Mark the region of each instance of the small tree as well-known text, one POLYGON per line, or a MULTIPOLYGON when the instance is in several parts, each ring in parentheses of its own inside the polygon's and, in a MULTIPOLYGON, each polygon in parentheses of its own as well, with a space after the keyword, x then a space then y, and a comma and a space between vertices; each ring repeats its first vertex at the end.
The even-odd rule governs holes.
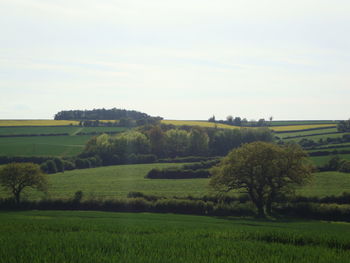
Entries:
POLYGON ((41 170, 39 165, 32 163, 11 163, 3 167, 0 171, 0 184, 12 193, 15 199, 16 203, 20 203, 20 196, 23 189, 29 187, 36 189, 40 191, 46 191, 47 187, 47 179, 46 175, 41 170))
POLYGON ((212 170, 213 176, 210 183, 214 189, 225 192, 236 189, 241 189, 248 193, 251 200, 257 208, 259 217, 265 217, 265 213, 271 214, 272 203, 276 201, 282 196, 293 192, 296 186, 304 185, 311 176, 312 167, 307 161, 307 154, 297 145, 289 145, 282 147, 270 143, 262 142, 253 142, 231 151, 222 161, 219 165, 212 170))

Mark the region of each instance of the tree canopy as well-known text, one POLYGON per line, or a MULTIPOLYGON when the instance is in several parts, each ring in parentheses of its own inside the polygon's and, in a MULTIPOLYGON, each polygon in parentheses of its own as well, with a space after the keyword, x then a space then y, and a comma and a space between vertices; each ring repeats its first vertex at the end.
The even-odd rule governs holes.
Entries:
POLYGON ((221 163, 212 170, 213 176, 209 184, 216 190, 225 192, 236 189, 239 189, 247 193, 256 207, 260 217, 265 217, 265 213, 271 214, 271 209, 272 203, 276 201, 281 197, 287 194, 293 193, 296 187, 307 183, 311 177, 312 166, 307 162, 307 155, 299 145, 291 144, 282 147, 277 145, 265 142, 252 142, 232 151, 223 159, 221 163))
POLYGON ((0 184, 12 193, 15 199, 16 203, 20 203, 20 196, 23 189, 28 187, 36 189, 40 191, 45 191, 47 187, 47 179, 46 175, 41 170, 39 165, 32 163, 11 163, 4 166, 0 171, 0 184))
POLYGON ((116 108, 108 109, 104 109, 82 110, 71 110, 61 111, 57 113, 54 117, 55 120, 119 120, 124 119, 137 120, 152 119, 150 118, 163 119, 159 117, 152 117, 148 114, 133 110, 118 109, 116 108))

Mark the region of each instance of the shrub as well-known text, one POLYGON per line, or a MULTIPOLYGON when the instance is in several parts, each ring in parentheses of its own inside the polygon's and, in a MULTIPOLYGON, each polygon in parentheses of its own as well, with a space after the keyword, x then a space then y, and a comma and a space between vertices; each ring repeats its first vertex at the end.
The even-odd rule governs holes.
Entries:
POLYGON ((201 178, 209 178, 211 175, 209 171, 204 169, 192 170, 187 170, 180 168, 168 168, 163 170, 157 169, 152 169, 145 177, 145 178, 152 179, 182 179, 201 178))
POLYGON ((75 202, 80 203, 83 197, 83 193, 82 191, 78 191, 74 193, 73 202, 75 202))
POLYGON ((77 167, 75 167, 75 163, 74 163, 70 161, 65 160, 63 161, 64 169, 65 170, 73 170, 77 167))
POLYGON ((344 161, 340 164, 339 171, 341 172, 350 173, 350 161, 344 161))
POLYGON ((47 169, 47 173, 57 173, 57 168, 56 163, 52 160, 48 160, 47 162, 46 160, 47 169))
POLYGON ((53 160, 55 163, 57 170, 57 172, 64 172, 64 167, 63 160, 60 158, 54 158, 53 160))

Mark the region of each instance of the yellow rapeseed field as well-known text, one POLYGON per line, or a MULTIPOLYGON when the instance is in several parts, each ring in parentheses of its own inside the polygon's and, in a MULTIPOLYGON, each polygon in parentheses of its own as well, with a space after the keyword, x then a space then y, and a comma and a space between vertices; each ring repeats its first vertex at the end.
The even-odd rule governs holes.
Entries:
POLYGON ((4 127, 7 126, 60 126, 75 125, 79 125, 79 121, 63 120, 0 120, 0 126, 4 127))
POLYGON ((213 127, 221 128, 234 129, 239 128, 241 127, 217 123, 210 122, 204 121, 195 121, 177 120, 162 120, 161 122, 165 124, 171 124, 177 126, 195 126, 206 127, 210 127, 215 128, 213 127))

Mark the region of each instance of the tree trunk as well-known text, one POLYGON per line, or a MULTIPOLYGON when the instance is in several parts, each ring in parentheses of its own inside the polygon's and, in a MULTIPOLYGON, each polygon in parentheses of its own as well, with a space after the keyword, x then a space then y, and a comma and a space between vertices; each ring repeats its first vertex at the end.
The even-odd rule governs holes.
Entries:
POLYGON ((272 215, 272 201, 270 200, 268 200, 266 204, 266 212, 268 215, 272 215))
POLYGON ((264 207, 264 205, 262 201, 260 200, 255 200, 257 201, 253 201, 253 202, 255 205, 257 209, 258 214, 257 215, 258 218, 266 218, 264 207))
POLYGON ((20 202, 20 191, 17 191, 14 193, 16 205, 17 204, 21 203, 20 202))

